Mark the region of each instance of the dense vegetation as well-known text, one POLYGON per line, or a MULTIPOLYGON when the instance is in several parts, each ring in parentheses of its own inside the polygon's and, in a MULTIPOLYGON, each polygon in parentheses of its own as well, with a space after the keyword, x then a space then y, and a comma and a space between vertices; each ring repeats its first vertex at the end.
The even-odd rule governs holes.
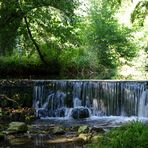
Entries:
POLYGON ((148 144, 147 138, 148 132, 148 126, 138 121, 133 121, 129 123, 122 126, 118 128, 115 128, 110 131, 103 136, 99 141, 98 139, 98 143, 93 145, 88 146, 88 147, 99 148, 97 147, 104 148, 119 148, 117 147, 126 148, 146 148, 148 144))
POLYGON ((32 76, 52 78, 96 78, 105 79, 122 78, 126 79, 133 78, 147 78, 147 61, 146 61, 148 49, 147 44, 147 14, 148 2, 145 0, 132 1, 122 0, 114 0, 110 1, 104 0, 89 0, 85 2, 85 7, 82 6, 84 2, 77 0, 60 1, 52 0, 0 0, 0 70, 1 78, 7 77, 27 77, 32 76), (133 72, 125 76, 121 72, 130 68, 132 66, 138 73, 137 77, 132 76, 133 72), (133 8, 126 18, 130 23, 122 23, 123 18, 123 14, 126 14, 128 8, 130 9, 131 6, 133 8))

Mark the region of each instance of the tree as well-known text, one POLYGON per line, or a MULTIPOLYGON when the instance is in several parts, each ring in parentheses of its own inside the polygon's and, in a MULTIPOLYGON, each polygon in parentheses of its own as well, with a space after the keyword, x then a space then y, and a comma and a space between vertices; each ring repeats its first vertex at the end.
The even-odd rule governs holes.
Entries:
POLYGON ((116 70, 120 64, 121 59, 129 60, 133 58, 136 54, 137 49, 134 43, 134 42, 132 35, 131 36, 132 30, 126 27, 119 24, 117 19, 115 17, 116 11, 119 6, 119 4, 115 2, 117 1, 112 1, 113 3, 109 2, 106 0, 100 0, 98 1, 93 1, 90 10, 90 16, 89 20, 90 24, 87 31, 88 43, 89 49, 93 50, 97 55, 98 59, 98 63, 101 77, 106 78, 110 78, 110 77, 115 75, 116 70))
POLYGON ((139 1, 135 7, 135 8, 132 13, 131 16, 131 22, 140 26, 143 26, 144 25, 144 21, 145 19, 148 15, 148 1, 146 0, 142 0, 140 1, 139 1))
POLYGON ((16 44, 21 44, 17 42, 23 39, 27 40, 26 43, 28 43, 28 39, 30 38, 32 42, 31 44, 29 40, 29 44, 26 46, 32 45, 30 46, 34 45, 34 49, 36 49, 41 59, 45 64, 47 62, 46 61, 38 43, 37 38, 37 32, 41 29, 45 30, 41 32, 45 33, 44 34, 48 33, 49 34, 56 35, 57 38, 61 38, 62 41, 68 39, 71 33, 72 27, 74 23, 75 20, 74 15, 75 17, 74 11, 79 3, 75 0, 66 0, 68 1, 60 0, 7 0, 1 0, 0 3, 0 51, 1 55, 5 55, 8 53, 12 53, 13 49, 16 48, 16 44), (60 21, 53 21, 53 15, 58 15, 56 16, 60 17, 60 21), (56 23, 57 28, 54 28, 56 23), (58 29, 61 29, 59 34, 58 29), (63 24, 63 26, 59 25, 63 24), (65 35, 69 34, 69 36, 65 35))

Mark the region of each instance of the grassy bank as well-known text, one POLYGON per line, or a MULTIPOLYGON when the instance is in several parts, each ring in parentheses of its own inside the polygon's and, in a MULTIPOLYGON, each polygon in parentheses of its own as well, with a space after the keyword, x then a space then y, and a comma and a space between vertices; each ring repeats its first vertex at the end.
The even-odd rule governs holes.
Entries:
POLYGON ((114 128, 103 136, 102 138, 97 141, 97 143, 89 145, 88 147, 91 148, 147 148, 148 144, 148 139, 147 141, 148 133, 148 125, 140 122, 138 121, 133 121, 118 128, 114 128))

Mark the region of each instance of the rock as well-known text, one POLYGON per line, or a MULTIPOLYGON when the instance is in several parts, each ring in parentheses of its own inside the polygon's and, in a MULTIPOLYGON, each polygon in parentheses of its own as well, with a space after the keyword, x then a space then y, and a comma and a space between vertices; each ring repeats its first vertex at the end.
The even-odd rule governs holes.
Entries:
POLYGON ((23 133, 27 132, 28 127, 27 126, 24 122, 11 122, 9 125, 8 129, 7 130, 8 135, 9 134, 18 133, 23 133))
POLYGON ((53 134, 60 135, 65 134, 65 131, 63 127, 61 126, 55 126, 52 131, 53 134))
POLYGON ((23 138, 20 137, 18 138, 11 138, 13 139, 9 138, 9 143, 15 147, 15 145, 18 146, 23 145, 31 141, 28 140, 30 139, 25 138, 21 137, 23 138))
POLYGON ((78 131, 78 130, 80 126, 78 125, 72 125, 70 129, 72 131, 78 131))
POLYGON ((93 143, 97 143, 101 140, 103 136, 99 135, 94 135, 96 136, 92 136, 91 141, 93 143))
POLYGON ((71 117, 75 119, 82 119, 90 117, 90 112, 88 108, 82 107, 76 107, 78 108, 73 108, 71 113, 71 117))
POLYGON ((89 142, 91 139, 91 134, 84 134, 82 132, 79 136, 79 138, 83 139, 85 142, 89 142))
POLYGON ((78 133, 87 133, 89 131, 89 127, 86 125, 81 125, 78 130, 78 133))
POLYGON ((92 127, 91 130, 91 132, 96 133, 105 133, 105 130, 101 127, 92 127))
POLYGON ((38 129, 38 127, 31 125, 26 126, 28 127, 28 129, 27 133, 37 134, 42 132, 42 128, 41 131, 39 127, 38 129))

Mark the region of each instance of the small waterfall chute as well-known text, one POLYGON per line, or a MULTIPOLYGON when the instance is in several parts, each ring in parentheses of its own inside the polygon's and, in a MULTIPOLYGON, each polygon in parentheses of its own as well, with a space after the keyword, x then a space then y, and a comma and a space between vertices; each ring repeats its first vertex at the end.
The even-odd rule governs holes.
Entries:
POLYGON ((139 105, 139 109, 138 116, 141 117, 148 117, 148 89, 147 89, 144 91, 143 92, 140 98, 139 105))
POLYGON ((59 80, 61 81, 56 80, 50 81, 36 81, 34 88, 34 98, 33 107, 35 108, 37 117, 71 117, 73 111, 77 114, 80 112, 85 114, 86 112, 86 117, 95 116, 124 116, 129 117, 131 116, 148 117, 148 89, 146 90, 147 81, 90 81, 73 81, 59 80))

